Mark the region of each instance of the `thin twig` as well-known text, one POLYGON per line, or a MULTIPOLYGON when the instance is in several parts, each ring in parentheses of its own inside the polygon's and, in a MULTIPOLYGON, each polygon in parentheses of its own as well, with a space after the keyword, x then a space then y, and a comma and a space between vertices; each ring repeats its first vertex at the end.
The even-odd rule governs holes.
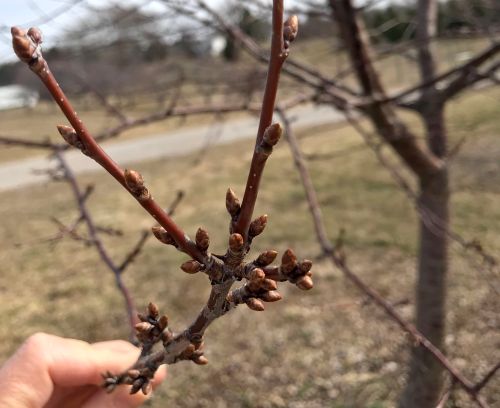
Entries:
MULTIPOLYGON (((376 291, 368 285, 348 267, 345 258, 342 254, 336 252, 331 242, 326 238, 326 234, 320 234, 316 234, 319 243, 324 253, 336 267, 340 269, 347 278, 363 293, 367 296, 380 308, 385 312, 387 316, 401 327, 406 332, 420 345, 429 351, 434 357, 451 375, 480 407, 484 408, 488 406, 486 402, 476 392, 472 383, 457 370, 440 350, 411 324, 406 321, 397 311, 390 302, 386 300, 376 291)), ((319 209, 318 203, 311 178, 302 158, 300 149, 297 144, 291 149, 294 159, 295 164, 300 174, 314 225, 316 231, 325 230, 325 227, 321 217, 317 216, 319 209)), ((287 127, 288 124, 288 137, 293 136, 287 120, 285 118, 284 122, 287 127)))
POLYGON ((131 334, 131 339, 135 337, 134 330, 135 325, 138 321, 136 315, 137 314, 132 295, 122 279, 121 271, 111 258, 106 249, 97 232, 97 229, 92 217, 86 206, 85 194, 81 191, 75 176, 61 152, 55 150, 55 156, 59 162, 66 179, 71 187, 79 208, 81 216, 84 220, 86 224, 90 240, 96 249, 101 259, 104 263, 112 272, 115 278, 116 284, 122 295, 125 301, 131 334))

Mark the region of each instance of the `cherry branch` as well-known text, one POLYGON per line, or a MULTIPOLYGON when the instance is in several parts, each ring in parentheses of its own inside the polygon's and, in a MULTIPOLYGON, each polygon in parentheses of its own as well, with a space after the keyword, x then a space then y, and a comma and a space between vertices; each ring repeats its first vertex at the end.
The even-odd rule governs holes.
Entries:
POLYGON ((62 111, 70 123, 72 127, 64 126, 58 126, 58 130, 64 139, 71 145, 78 148, 85 154, 92 158, 122 185, 157 222, 169 232, 181 250, 195 258, 202 260, 203 256, 192 241, 161 207, 156 203, 147 189, 140 174, 134 171, 123 170, 109 157, 92 136, 76 112, 57 82, 41 52, 42 35, 38 29, 31 28, 27 33, 16 27, 11 28, 14 50, 21 60, 29 65, 30 69, 38 76, 62 111))
MULTIPOLYGON (((281 67, 288 53, 289 43, 294 40, 298 29, 297 17, 292 16, 283 24, 283 0, 275 0, 273 4, 273 26, 272 53, 262 107, 259 129, 249 179, 258 173, 257 181, 247 182, 247 190, 242 207, 230 188, 226 197, 226 207, 232 218, 231 225, 242 222, 244 234, 232 231, 225 254, 216 256, 208 252, 210 241, 208 233, 200 227, 193 241, 176 225, 167 213, 154 202, 140 174, 132 170, 122 170, 102 149, 79 118, 56 81, 41 53, 41 32, 32 28, 26 33, 18 28, 12 28, 13 43, 16 54, 38 75, 62 110, 73 127, 59 126, 58 130, 67 143, 93 159, 112 175, 155 219, 160 224, 152 229, 155 236, 162 243, 174 246, 192 257, 180 266, 183 271, 191 274, 202 272, 208 276, 213 286, 208 300, 192 324, 176 335, 168 326, 168 317, 159 315, 158 307, 150 303, 146 314, 137 314, 140 322, 135 325, 138 339, 142 346, 141 356, 131 369, 119 375, 106 374, 104 387, 111 392, 118 384, 132 384, 131 393, 141 390, 146 394, 151 390, 151 380, 160 364, 173 364, 182 360, 191 360, 198 364, 207 364, 202 351, 204 333, 211 323, 239 304, 245 303, 251 310, 264 311, 264 302, 280 301, 281 296, 277 291, 277 281, 289 281, 304 291, 313 288, 311 268, 313 263, 308 260, 299 261, 291 249, 284 253, 279 267, 269 267, 278 254, 274 251, 266 251, 250 262, 244 262, 252 240, 263 232, 267 223, 267 216, 263 215, 250 222, 257 195, 258 185, 266 161, 281 136, 281 127, 277 124, 271 124, 281 67), (245 279, 245 285, 231 291, 234 281, 245 279), (159 351, 154 351, 153 346, 161 341, 164 347, 159 351)), ((121 279, 122 266, 128 265, 135 257, 147 238, 144 234, 120 266, 116 266, 106 252, 79 192, 77 182, 59 150, 56 155, 78 199, 81 213, 87 223, 90 237, 104 262, 114 271, 118 285, 128 300, 127 293, 121 279)), ((303 95, 294 101, 304 100, 303 95)))
POLYGON ((257 196, 261 178, 267 158, 269 154, 266 150, 276 144, 281 134, 279 127, 271 127, 279 81, 282 66, 288 54, 289 43, 295 39, 298 29, 298 21, 296 16, 291 16, 284 24, 283 19, 283 0, 273 0, 272 33, 270 57, 267 76, 254 152, 247 181, 240 211, 234 225, 234 231, 240 233, 246 241, 257 196))

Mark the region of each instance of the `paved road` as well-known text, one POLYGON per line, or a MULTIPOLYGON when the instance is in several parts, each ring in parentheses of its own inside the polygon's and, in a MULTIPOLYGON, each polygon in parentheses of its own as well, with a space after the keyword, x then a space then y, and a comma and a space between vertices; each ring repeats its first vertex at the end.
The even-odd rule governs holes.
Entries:
MULTIPOLYGON (((168 157, 180 156, 188 154, 201 149, 206 145, 208 134, 214 133, 213 144, 221 145, 244 139, 255 138, 256 131, 258 122, 256 118, 243 118, 228 122, 219 128, 211 131, 209 127, 192 127, 170 133, 150 136, 134 140, 114 141, 103 145, 104 150, 118 163, 122 166, 128 165, 132 163, 168 157)), ((35 173, 39 170, 47 169, 51 164, 45 156, 41 156, 0 164, 0 191, 4 191, 23 187, 48 180, 47 175, 35 173)), ((343 120, 343 115, 331 108, 305 105, 291 110, 290 115, 294 120, 294 126, 301 127, 337 122, 343 120)), ((70 151, 64 154, 76 173, 82 173, 102 170, 95 162, 77 151, 70 151)))

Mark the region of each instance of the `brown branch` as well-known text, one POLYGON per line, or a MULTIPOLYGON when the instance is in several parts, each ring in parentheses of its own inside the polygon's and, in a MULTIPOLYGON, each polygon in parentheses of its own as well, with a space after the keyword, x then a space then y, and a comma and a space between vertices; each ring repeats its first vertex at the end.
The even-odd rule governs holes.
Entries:
MULTIPOLYGON (((139 239, 129 252, 125 257, 122 263, 118 267, 118 269, 122 274, 129 265, 133 263, 142 250, 145 244, 151 235, 151 230, 145 230, 141 235, 139 239)), ((168 212, 169 216, 173 215, 177 207, 181 201, 183 199, 184 195, 183 191, 178 191, 177 195, 173 202, 170 205, 167 212, 168 212)))
MULTIPOLYGON (((57 83, 40 51, 41 33, 35 29, 30 29, 27 33, 17 28, 12 28, 13 42, 16 53, 41 79, 68 119, 73 127, 58 126, 60 133, 67 142, 95 160, 132 194, 136 199, 156 220, 161 226, 153 228, 154 234, 161 242, 172 245, 193 257, 180 267, 187 273, 204 272, 210 277, 212 288, 208 301, 194 321, 187 329, 176 335, 169 329, 167 316, 159 316, 158 307, 149 304, 147 315, 138 314, 141 322, 135 325, 138 339, 142 345, 141 355, 132 369, 118 376, 106 375, 105 388, 111 391, 119 384, 132 384, 132 394, 141 389, 146 395, 152 387, 150 381, 159 365, 176 363, 181 360, 191 360, 198 364, 206 364, 202 350, 202 339, 206 330, 213 321, 241 303, 256 311, 264 310, 263 302, 273 302, 281 299, 276 281, 265 275, 264 268, 274 261, 277 252, 267 251, 251 262, 243 262, 253 239, 262 233, 267 223, 267 216, 262 216, 246 225, 244 234, 232 233, 229 238, 228 249, 223 256, 214 256, 208 252, 210 239, 207 232, 200 228, 197 232, 195 241, 191 241, 159 206, 153 200, 140 174, 131 170, 122 170, 100 147, 79 118, 57 83), (246 279, 244 286, 229 292, 236 279, 246 279), (161 340, 164 349, 157 352, 153 351, 153 346, 161 340)), ((297 18, 292 16, 283 24, 283 0, 275 0, 273 4, 273 17, 274 25, 271 58, 255 151, 250 174, 261 173, 265 162, 282 134, 278 124, 271 125, 281 65, 286 57, 289 44, 297 34, 297 18)), ((97 229, 88 212, 77 182, 60 151, 55 151, 56 155, 77 199, 81 214, 87 224, 89 235, 101 258, 114 273, 119 287, 127 301, 132 300, 121 279, 121 272, 137 255, 145 240, 144 235, 119 268, 115 265, 98 237, 97 229)), ((310 290, 313 286, 311 270, 312 262, 307 260, 299 261, 290 249, 283 254, 281 266, 277 270, 281 280, 293 283, 302 290, 310 290)), ((244 198, 242 211, 236 198, 228 193, 227 208, 235 222, 240 212, 250 218, 256 197, 257 184, 248 184, 250 198, 244 198)))
MULTIPOLYGON (((335 249, 330 249, 326 250, 323 248, 333 248, 332 244, 327 238, 323 238, 324 235, 316 234, 318 241, 325 254, 335 266, 341 270, 345 276, 364 294, 380 308, 384 311, 385 314, 406 332, 420 345, 430 352, 439 363, 443 366, 468 394, 480 407, 484 408, 488 407, 487 403, 476 392, 472 383, 458 371, 440 350, 411 324, 406 321, 397 311, 391 303, 385 299, 376 291, 367 284, 347 266, 345 255, 335 249)), ((294 156, 294 162, 301 176, 312 217, 316 230, 322 229, 326 230, 322 218, 315 215, 318 208, 318 203, 315 194, 310 194, 313 184, 306 166, 299 166, 299 163, 303 163, 299 147, 291 149, 294 156)))
POLYGON ((500 363, 499 361, 496 365, 491 368, 483 378, 483 379, 476 383, 473 387, 476 393, 479 393, 488 383, 495 375, 500 369, 500 363))
MULTIPOLYGON (((234 231, 241 234, 246 240, 258 193, 260 181, 268 154, 263 151, 261 146, 264 141, 264 133, 270 129, 274 110, 280 75, 281 68, 288 54, 288 42, 293 41, 297 33, 298 25, 297 18, 293 17, 288 20, 286 29, 290 30, 289 38, 284 38, 285 34, 283 16, 283 0, 273 0, 272 27, 272 33, 270 57, 266 82, 254 152, 246 185, 240 212, 234 226, 234 231)), ((274 143, 270 143, 271 146, 277 142, 277 139, 274 143)))
POLYGON ((92 136, 76 112, 57 82, 47 63, 43 57, 40 49, 41 35, 39 31, 32 29, 27 33, 16 27, 12 27, 12 32, 14 49, 19 58, 24 62, 28 64, 30 68, 41 80, 70 123, 72 128, 60 126, 59 130, 62 136, 71 144, 77 147, 99 164, 125 188, 154 219, 171 234, 180 249, 194 258, 203 261, 203 256, 192 241, 184 232, 152 198, 148 190, 144 187, 142 177, 135 172, 125 172, 109 157, 92 136))
POLYGON ((334 17, 339 27, 360 85, 365 95, 374 101, 366 107, 365 112, 369 117, 381 136, 395 151, 415 174, 421 178, 426 178, 439 172, 442 166, 441 161, 430 152, 418 144, 415 136, 399 118, 391 105, 379 103, 378 99, 384 98, 386 94, 380 80, 379 76, 372 63, 364 26, 357 15, 356 10, 350 1, 341 1, 331 0, 330 5, 334 13, 334 17))
POLYGON ((301 150, 298 141, 295 136, 290 125, 290 122, 284 111, 278 107, 277 111, 284 125, 285 138, 291 150, 295 165, 299 173, 306 196, 309 207, 309 210, 313 218, 315 231, 317 239, 321 246, 323 253, 328 253, 332 251, 333 247, 329 242, 327 233, 323 221, 323 217, 315 189, 311 179, 301 150))
POLYGON ((81 216, 86 224, 90 241, 96 249, 101 259, 107 267, 111 270, 115 277, 116 284, 122 295, 125 301, 128 318, 131 331, 131 339, 134 338, 134 328, 137 321, 136 314, 136 310, 132 296, 129 290, 123 281, 121 275, 121 271, 111 258, 98 235, 96 226, 91 215, 86 206, 86 199, 85 194, 81 191, 75 176, 65 159, 63 155, 60 151, 55 151, 55 156, 59 162, 64 174, 65 178, 70 185, 78 205, 81 216))
POLYGON ((57 144, 50 142, 49 138, 46 139, 46 141, 35 141, 17 138, 14 137, 0 136, 0 144, 7 146, 14 146, 30 148, 36 148, 52 150, 56 149, 60 149, 60 148, 65 145, 61 144, 57 144))

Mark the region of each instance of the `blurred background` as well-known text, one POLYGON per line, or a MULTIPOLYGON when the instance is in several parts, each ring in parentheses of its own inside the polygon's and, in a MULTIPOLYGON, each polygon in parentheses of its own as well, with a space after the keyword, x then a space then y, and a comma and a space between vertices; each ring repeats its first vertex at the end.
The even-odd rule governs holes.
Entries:
MULTIPOLYGON (((147 406, 212 407, 396 407, 407 389, 410 362, 418 345, 331 264, 309 211, 308 196, 296 164, 303 163, 315 189, 327 238, 363 280, 382 295, 407 322, 414 322, 422 291, 418 291, 422 265, 421 229, 428 225, 419 202, 425 189, 373 118, 370 103, 381 97, 424 149, 434 150, 428 124, 429 108, 441 110, 446 148, 443 154, 433 152, 447 165, 450 220, 432 221, 447 241, 441 293, 443 332, 435 338, 453 365, 475 384, 500 361, 499 277, 497 260, 500 248, 500 5, 497 0, 357 1, 352 4, 370 58, 356 60, 336 5, 350 1, 285 1, 285 15, 297 14, 301 25, 281 78, 278 101, 285 115, 275 119, 288 121, 301 156, 289 148, 291 139, 281 141, 267 164, 255 214, 268 213, 270 222, 264 234, 256 239, 251 254, 273 247, 281 253, 290 246, 299 257, 314 260, 315 289, 304 293, 292 285, 279 287, 285 298, 258 314, 242 306, 210 326, 205 343, 208 367, 183 362, 169 368, 170 377, 147 406), (367 67, 377 73, 381 88, 370 89, 359 78, 367 67), (434 68, 425 75, 425 61, 432 61, 434 68), (431 28, 419 32, 425 20, 431 28)), ((140 170, 156 200, 166 208, 182 192, 173 218, 192 236, 201 225, 211 233, 213 252, 225 250, 229 220, 224 208, 225 191, 231 186, 241 198, 252 154, 266 75, 271 25, 271 2, 145 0, 127 1, 22 0, 0 4, 0 316, 0 357, 3 362, 30 334, 40 331, 91 341, 129 337, 127 314, 114 277, 99 258, 69 186, 62 178, 51 151, 61 142, 55 126, 67 122, 39 80, 11 51, 10 26, 39 26, 44 33, 43 54, 81 118, 120 165, 140 170)), ((179 330, 191 323, 211 289, 205 276, 189 276, 178 269, 186 256, 147 238, 122 277, 140 310, 153 300, 169 315, 172 326, 179 330)), ((86 203, 109 254, 119 264, 154 223, 118 185, 78 152, 65 153, 83 191, 93 186, 86 203)), ((477 406, 447 372, 431 367, 440 379, 440 407, 477 406)), ((500 403, 500 379, 494 374, 480 393, 490 407, 500 403)))

